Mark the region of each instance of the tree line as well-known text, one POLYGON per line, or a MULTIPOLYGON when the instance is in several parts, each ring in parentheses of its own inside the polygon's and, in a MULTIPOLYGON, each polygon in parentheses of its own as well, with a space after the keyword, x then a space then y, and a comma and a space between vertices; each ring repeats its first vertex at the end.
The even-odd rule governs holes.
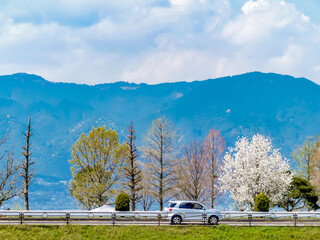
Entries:
POLYGON ((112 204, 117 194, 124 192, 130 197, 130 208, 133 212, 139 202, 142 210, 149 210, 156 202, 162 211, 166 202, 171 199, 185 199, 204 202, 213 208, 220 195, 227 194, 233 199, 237 208, 241 210, 248 209, 254 210, 254 204, 258 195, 264 194, 270 201, 271 206, 279 206, 289 211, 306 207, 310 209, 318 209, 319 175, 320 137, 310 145, 310 138, 293 153, 293 159, 300 163, 294 172, 290 171, 289 161, 283 157, 278 149, 274 148, 270 139, 259 134, 255 135, 251 138, 242 137, 236 142, 234 147, 226 150, 225 140, 216 129, 211 129, 206 137, 201 141, 195 140, 180 146, 176 130, 171 122, 163 117, 154 120, 143 140, 142 146, 137 147, 134 127, 132 121, 128 130, 127 140, 121 144, 115 130, 102 127, 92 128, 88 134, 82 134, 72 148, 71 169, 73 178, 70 185, 70 194, 85 208, 90 209, 107 204, 112 204))
MULTIPOLYGON (((173 124, 163 116, 153 121, 140 146, 136 146, 136 137, 133 122, 129 126, 126 142, 121 143, 117 131, 103 127, 92 128, 88 134, 82 134, 72 147, 70 163, 72 176, 69 186, 70 194, 81 204, 82 208, 91 209, 108 204, 113 204, 116 196, 121 192, 126 193, 130 199, 130 207, 132 211, 136 210, 138 204, 144 210, 150 210, 155 203, 159 204, 159 210, 163 210, 166 202, 172 199, 185 199, 203 202, 213 208, 221 195, 226 194, 234 200, 235 207, 240 210, 250 209, 254 210, 255 202, 259 202, 256 196, 262 196, 270 201, 271 206, 279 206, 288 211, 305 208, 314 210, 319 208, 318 203, 318 197, 320 193, 320 135, 315 139, 308 137, 302 145, 297 147, 292 155, 295 170, 291 171, 289 161, 283 157, 278 149, 274 148, 270 139, 259 134, 255 134, 252 138, 240 137, 233 147, 227 149, 225 141, 218 130, 211 129, 203 140, 193 140, 188 143, 181 144, 176 130, 173 124)), ((22 160, 16 160, 14 153, 5 146, 8 139, 7 135, 0 143, 0 204, 16 196, 21 196, 24 200, 25 209, 29 211, 29 187, 35 174, 34 163, 31 150, 31 139, 32 135, 31 118, 29 118, 27 129, 23 136, 26 144, 22 147, 22 160)))
POLYGON ((92 128, 88 134, 82 134, 72 148, 71 169, 73 178, 70 185, 70 193, 84 208, 91 209, 112 202, 117 194, 122 191, 128 194, 131 204, 131 210, 135 211, 138 201, 144 210, 149 210, 156 201, 159 205, 159 210, 163 210, 165 202, 172 198, 182 198, 203 201, 209 198, 212 205, 219 194, 216 184, 221 156, 225 149, 225 142, 218 131, 212 129, 202 143, 195 141, 183 147, 183 151, 177 151, 177 133, 171 122, 163 117, 153 121, 148 133, 144 138, 144 145, 139 148, 135 144, 136 139, 134 127, 132 121, 128 130, 127 141, 121 144, 116 131, 102 127, 92 128), (140 149, 141 157, 137 154, 140 149))

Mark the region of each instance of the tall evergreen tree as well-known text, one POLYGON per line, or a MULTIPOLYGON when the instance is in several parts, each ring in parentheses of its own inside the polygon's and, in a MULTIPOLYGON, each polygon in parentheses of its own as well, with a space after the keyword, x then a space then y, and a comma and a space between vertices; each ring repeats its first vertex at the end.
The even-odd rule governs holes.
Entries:
POLYGON ((35 163, 31 158, 32 153, 30 150, 31 142, 30 144, 30 139, 33 134, 32 133, 31 122, 31 118, 29 118, 29 120, 27 130, 24 134, 24 138, 26 142, 26 145, 22 147, 23 150, 22 155, 24 156, 24 160, 22 161, 21 168, 21 174, 23 178, 23 189, 22 193, 24 200, 25 210, 29 210, 29 187, 32 181, 32 179, 35 173, 35 170, 30 167, 35 163))
POLYGON ((136 204, 139 199, 141 199, 141 194, 138 192, 142 189, 141 180, 142 182, 141 171, 138 167, 137 160, 138 155, 135 142, 136 138, 134 128, 132 121, 131 122, 129 129, 128 127, 128 132, 129 132, 127 136, 128 139, 127 144, 129 148, 128 150, 129 152, 126 159, 125 164, 124 170, 125 170, 124 174, 126 179, 128 181, 124 183, 125 187, 128 191, 128 195, 130 199, 131 203, 131 211, 135 211, 136 204))

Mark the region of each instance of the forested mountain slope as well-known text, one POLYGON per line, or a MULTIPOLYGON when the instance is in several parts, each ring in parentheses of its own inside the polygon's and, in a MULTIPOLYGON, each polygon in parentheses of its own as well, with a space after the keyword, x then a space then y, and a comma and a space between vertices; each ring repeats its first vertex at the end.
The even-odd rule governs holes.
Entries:
POLYGON ((15 150, 17 158, 22 158, 20 146, 24 144, 22 135, 26 128, 28 117, 32 117, 34 134, 31 140, 32 146, 33 158, 36 162, 37 174, 31 189, 31 208, 67 208, 72 206, 72 201, 66 200, 67 190, 67 183, 71 176, 68 161, 70 159, 71 147, 83 131, 88 132, 92 126, 104 125, 116 129, 120 135, 121 141, 125 139, 127 129, 132 119, 135 126, 138 145, 143 143, 143 137, 151 123, 153 119, 164 115, 175 124, 179 134, 179 145, 194 139, 203 138, 208 132, 210 128, 218 129, 226 140, 228 146, 232 146, 239 136, 250 136, 257 132, 269 136, 286 157, 290 158, 290 154, 297 144, 301 144, 307 135, 316 136, 320 131, 320 86, 304 78, 296 78, 270 73, 268 74, 256 72, 236 76, 202 81, 169 83, 155 85, 135 84, 121 82, 91 86, 65 83, 52 83, 38 76, 20 73, 7 76, 0 76, 0 137, 9 134, 9 143, 15 150))

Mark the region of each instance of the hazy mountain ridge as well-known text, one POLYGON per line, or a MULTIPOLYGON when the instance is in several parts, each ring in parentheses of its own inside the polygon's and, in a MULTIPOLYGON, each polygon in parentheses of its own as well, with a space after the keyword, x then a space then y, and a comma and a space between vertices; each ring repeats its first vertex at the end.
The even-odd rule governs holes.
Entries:
POLYGON ((34 133, 32 144, 33 158, 37 161, 38 178, 31 190, 38 193, 30 197, 36 202, 30 207, 56 207, 63 208, 67 191, 66 183, 70 178, 68 159, 70 158, 71 147, 82 132, 88 132, 92 126, 105 125, 116 129, 119 133, 121 140, 125 140, 126 130, 132 119, 135 126, 138 144, 142 144, 142 137, 146 132, 154 118, 164 115, 175 123, 183 143, 195 138, 203 138, 211 127, 219 129, 226 140, 228 147, 232 145, 239 135, 250 136, 257 132, 270 136, 276 147, 281 148, 283 153, 288 157, 297 144, 301 144, 307 135, 314 136, 320 132, 320 86, 306 79, 280 75, 255 72, 237 76, 191 82, 168 83, 153 85, 128 83, 124 82, 101 84, 92 86, 69 83, 52 83, 36 75, 22 74, 15 74, 7 76, 0 76, 0 131, 1 137, 9 131, 10 139, 16 150, 16 154, 20 157, 20 147, 23 143, 22 134, 26 127, 28 117, 32 116, 34 133), (50 191, 53 199, 39 195, 40 191, 50 191))

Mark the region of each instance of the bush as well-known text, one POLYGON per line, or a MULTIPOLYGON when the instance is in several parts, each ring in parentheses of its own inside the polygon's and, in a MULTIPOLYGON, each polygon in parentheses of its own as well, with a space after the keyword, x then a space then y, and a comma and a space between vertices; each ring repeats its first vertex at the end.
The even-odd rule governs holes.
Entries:
POLYGON ((130 207, 130 200, 129 196, 125 193, 121 192, 122 193, 119 193, 115 201, 115 210, 118 211, 129 211, 130 207))
POLYGON ((260 212, 268 212, 269 210, 270 201, 266 194, 262 193, 260 194, 259 194, 255 197, 255 201, 254 210, 260 212))

